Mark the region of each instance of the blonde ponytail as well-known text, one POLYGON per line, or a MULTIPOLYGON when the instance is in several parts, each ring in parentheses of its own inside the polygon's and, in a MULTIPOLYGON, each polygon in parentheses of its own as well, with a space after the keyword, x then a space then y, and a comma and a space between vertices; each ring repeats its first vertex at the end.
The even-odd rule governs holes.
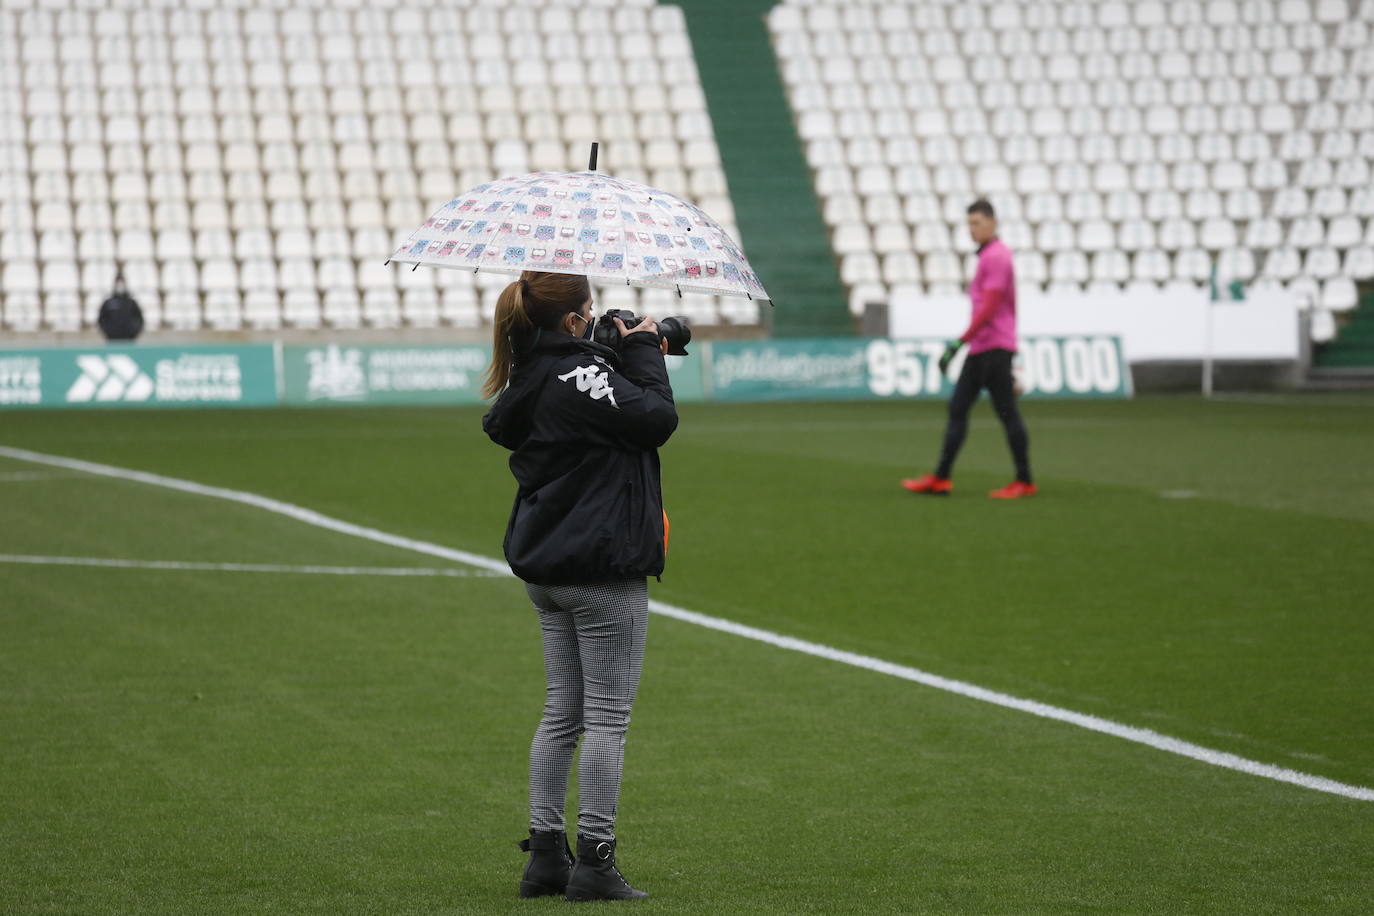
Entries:
POLYGON ((500 293, 496 306, 493 327, 493 356, 485 374, 482 392, 483 398, 490 398, 501 392, 508 384, 513 367, 515 351, 515 339, 525 337, 534 327, 526 310, 523 293, 526 281, 522 278, 511 283, 500 293))

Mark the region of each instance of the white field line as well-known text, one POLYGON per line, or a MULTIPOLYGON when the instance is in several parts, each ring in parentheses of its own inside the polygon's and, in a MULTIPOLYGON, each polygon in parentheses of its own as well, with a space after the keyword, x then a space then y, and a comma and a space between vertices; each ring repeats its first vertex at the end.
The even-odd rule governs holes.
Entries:
POLYGON ((65 478, 69 478, 73 475, 47 471, 14 471, 10 472, 0 472, 0 482, 23 482, 65 478))
POLYGON ((1183 489, 1181 490, 1168 490, 1160 491, 1159 496, 1164 499, 1187 500, 1195 499, 1200 495, 1198 491, 1194 490, 1183 489))
POLYGON ((0 554, 0 564, 54 565, 133 569, 304 574, 354 576, 433 577, 493 577, 498 574, 485 570, 430 568, 333 566, 319 565, 291 565, 171 561, 147 561, 109 558, 0 554))
MULTIPOLYGON (((652 600, 649 609, 662 616, 781 648, 907 680, 964 697, 1072 725, 1227 769, 1361 801, 1374 801, 1374 789, 1349 784, 1221 752, 1152 731, 995 691, 974 684, 943 677, 910 667, 714 617, 652 600)), ((253 506, 321 528, 463 563, 497 573, 512 574, 503 561, 346 522, 291 504, 244 491, 209 486, 166 476, 9 447, 0 446, 1 457, 137 482, 253 506)))

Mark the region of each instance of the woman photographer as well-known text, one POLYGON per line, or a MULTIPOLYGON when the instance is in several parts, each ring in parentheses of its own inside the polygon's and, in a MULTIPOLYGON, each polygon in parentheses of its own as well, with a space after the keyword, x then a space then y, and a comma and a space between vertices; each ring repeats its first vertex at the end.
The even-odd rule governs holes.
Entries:
POLYGON ((482 423, 490 439, 512 451, 509 463, 518 485, 503 548, 513 571, 522 579, 541 621, 547 686, 543 716, 532 742, 530 768, 530 837, 519 845, 531 853, 520 884, 521 897, 565 893, 568 900, 636 899, 648 895, 631 887, 616 868, 614 827, 626 732, 641 670, 647 623, 647 578, 663 571, 667 521, 663 511, 657 450, 676 429, 677 417, 656 323, 648 317, 631 329, 615 318, 620 343, 615 349, 592 341, 592 297, 586 277, 527 271, 501 293, 496 309, 492 361, 487 371, 484 396, 500 395, 482 423), (581 735, 576 861, 567 845, 563 809, 573 755, 581 735))

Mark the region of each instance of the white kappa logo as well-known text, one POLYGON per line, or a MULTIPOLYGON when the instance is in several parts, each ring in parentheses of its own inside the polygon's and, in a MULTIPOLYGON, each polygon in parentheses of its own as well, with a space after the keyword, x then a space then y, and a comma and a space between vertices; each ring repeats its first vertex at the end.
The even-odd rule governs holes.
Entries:
POLYGON ((613 407, 618 409, 607 373, 591 365, 577 368, 566 374, 558 376, 558 380, 565 381, 575 378, 578 390, 589 394, 593 400, 608 399, 613 407))
POLYGON ((82 373, 66 392, 67 402, 112 401, 140 402, 147 400, 154 392, 154 382, 147 374, 142 372, 136 362, 128 355, 117 354, 108 356, 90 355, 76 356, 76 362, 82 373))

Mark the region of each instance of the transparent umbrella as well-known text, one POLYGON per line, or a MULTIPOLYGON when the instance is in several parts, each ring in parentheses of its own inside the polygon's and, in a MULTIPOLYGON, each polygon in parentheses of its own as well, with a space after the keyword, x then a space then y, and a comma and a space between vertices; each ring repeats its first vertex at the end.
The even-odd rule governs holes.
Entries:
POLYGON ((389 261, 447 268, 515 274, 528 270, 585 275, 597 285, 617 284, 765 300, 770 298, 734 240, 699 207, 661 190, 594 171, 595 150, 590 170, 579 172, 542 172, 498 179, 467 191, 440 208, 391 255, 389 261))

